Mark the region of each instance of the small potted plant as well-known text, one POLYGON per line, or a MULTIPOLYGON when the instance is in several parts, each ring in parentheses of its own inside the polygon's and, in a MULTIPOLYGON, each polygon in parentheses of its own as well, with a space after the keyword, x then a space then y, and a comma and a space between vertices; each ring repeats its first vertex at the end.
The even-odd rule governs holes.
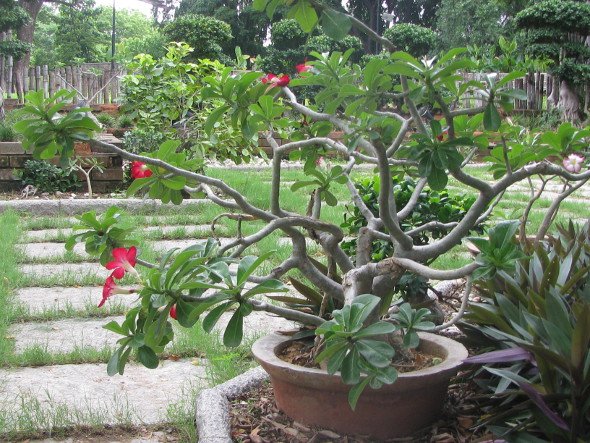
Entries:
MULTIPOLYGON (((239 224, 262 220, 252 235, 240 235, 223 247, 213 239, 165 254, 158 264, 144 261, 128 236, 133 232, 114 207, 101 217, 92 212, 81 216, 76 235, 67 243, 86 242, 86 250, 100 256, 101 264, 113 272, 105 282, 101 306, 114 294, 139 294, 139 302, 120 325, 113 321, 104 327, 123 336, 107 366, 108 374, 122 374, 131 355, 150 369, 158 366, 160 353, 173 338, 172 320, 184 327, 193 327, 200 318, 206 331, 211 331, 225 312, 230 318, 222 338, 227 347, 242 342, 244 318, 254 311, 265 311, 306 325, 299 335, 313 338, 309 368, 278 360, 291 338, 271 336, 254 344, 254 355, 271 374, 278 406, 295 418, 348 432, 367 433, 379 439, 409 434, 438 418, 448 382, 467 352, 459 343, 421 331, 437 332, 455 323, 465 312, 474 277, 490 278, 498 271, 510 271, 521 253, 514 239, 515 223, 499 224, 489 230, 487 244, 473 262, 457 269, 441 270, 432 265, 435 259, 451 250, 485 220, 510 186, 534 176, 556 176, 576 185, 590 179, 590 171, 571 171, 545 160, 546 156, 567 154, 551 146, 523 146, 517 138, 506 141, 503 162, 491 165, 497 181, 489 182, 469 173, 465 165, 486 144, 485 133, 504 129, 499 109, 520 93, 504 89, 508 82, 522 73, 513 73, 498 81, 462 83, 461 72, 472 65, 463 48, 455 49, 423 62, 404 52, 395 52, 391 42, 375 34, 348 14, 324 8, 317 11, 305 0, 289 7, 304 29, 311 30, 318 20, 327 34, 339 39, 354 25, 393 51, 389 57, 371 59, 364 67, 348 62, 350 53, 312 54, 313 60, 295 76, 233 71, 230 67, 206 78, 198 99, 216 104, 216 110, 208 118, 204 129, 211 134, 224 114, 251 139, 262 130, 272 151, 272 178, 268 197, 261 205, 249 201, 241 190, 198 171, 199 162, 180 149, 178 141, 164 141, 156 151, 139 155, 100 141, 91 142, 132 162, 130 194, 143 190, 165 203, 181 203, 184 192, 200 192, 214 203, 230 211, 239 224), (466 279, 461 308, 455 317, 437 327, 430 321, 428 309, 394 303, 394 289, 408 271, 430 280, 466 279), (411 217, 426 186, 438 192, 446 188, 450 177, 478 195, 460 219, 444 223, 434 219, 411 227, 404 221, 411 217), (325 219, 325 208, 337 206, 345 193, 367 222, 357 233, 354 259, 343 250, 344 233, 339 223, 325 219), (305 178, 297 180, 289 190, 307 195, 310 202, 296 212, 281 202, 283 158, 302 159, 305 178), (272 251, 253 256, 247 250, 278 230, 292 242, 292 254, 263 275, 260 265, 274 258, 272 251), (378 173, 376 207, 369 208, 352 181, 360 163, 372 165, 378 173), (402 207, 395 203, 392 175, 396 172, 416 176, 416 186, 402 207), (430 355, 427 367, 401 375, 393 363, 412 360, 413 348, 430 355), (488 95, 485 107, 455 108, 465 96, 483 91, 488 95), (430 101, 444 112, 442 121, 422 117, 417 107, 430 101), (320 160, 317 147, 343 155, 347 163, 330 165, 320 160), (297 99, 298 86, 315 86, 321 91, 305 104, 297 99), (389 255, 374 259, 371 247, 376 240, 391 244, 389 255), (306 239, 318 244, 323 257, 310 253, 306 239), (135 284, 124 288, 116 282, 128 274, 135 284), (334 129, 345 133, 341 141, 327 137, 334 129), (300 296, 284 295, 288 281, 300 296), (279 145, 273 135, 291 141, 279 145), (330 394, 319 390, 328 385, 335 390, 330 394), (265 296, 285 304, 279 305, 263 300, 265 296), (433 238, 430 242, 417 241, 426 235, 433 238), (402 112, 391 111, 393 101, 402 112)), ((35 152, 64 154, 59 137, 88 137, 95 128, 81 113, 75 114, 57 131, 48 121, 53 108, 37 101, 24 110, 30 114, 27 124, 18 128, 35 152), (43 144, 35 136, 43 131, 43 144)), ((415 303, 433 303, 428 298, 415 303)))

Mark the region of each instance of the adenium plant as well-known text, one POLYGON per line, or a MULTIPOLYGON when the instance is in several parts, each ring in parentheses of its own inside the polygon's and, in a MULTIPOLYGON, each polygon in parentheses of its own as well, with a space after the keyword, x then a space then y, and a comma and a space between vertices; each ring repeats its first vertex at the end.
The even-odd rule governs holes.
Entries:
MULTIPOLYGON (((216 122, 227 117, 248 139, 262 132, 272 151, 272 182, 265 204, 250 203, 240 190, 198 171, 175 142, 164 142, 158 151, 140 156, 96 139, 92 143, 133 162, 130 195, 144 188, 150 197, 180 204, 184 192, 199 193, 221 207, 241 215, 240 222, 257 219, 265 224, 253 234, 238 237, 223 247, 213 238, 182 250, 171 250, 157 263, 141 262, 141 252, 129 247, 123 231, 106 230, 85 215, 86 229, 72 241, 86 241, 87 250, 101 254, 101 262, 114 272, 105 283, 104 298, 121 291, 113 281, 131 272, 139 283, 131 289, 140 297, 122 324, 110 323, 105 327, 123 336, 108 366, 109 374, 122 373, 132 352, 146 367, 157 367, 159 354, 174 336, 170 316, 184 327, 191 327, 201 318, 205 331, 211 331, 224 313, 232 313, 222 339, 227 346, 237 346, 243 338, 243 319, 254 310, 270 312, 315 328, 319 360, 326 360, 329 372, 340 371, 344 382, 353 385, 349 399, 352 407, 367 384, 374 388, 395 381, 397 374, 390 362, 407 347, 417 346, 417 330, 442 330, 458 320, 466 309, 473 274, 486 279, 513 265, 522 254, 514 240, 518 223, 507 223, 490 230, 490 240, 475 241, 481 252, 475 261, 458 269, 441 270, 429 264, 456 246, 493 211, 511 185, 538 177, 557 177, 564 182, 564 190, 549 209, 537 238, 543 237, 562 200, 590 179, 583 160, 574 161, 569 150, 550 137, 531 139, 502 120, 500 108, 509 109, 511 100, 522 95, 507 89, 507 80, 488 76, 485 81, 463 81, 461 73, 473 66, 464 49, 457 48, 429 60, 419 60, 404 52, 391 52, 388 57, 374 58, 363 67, 349 62, 350 53, 313 54, 295 78, 260 72, 236 72, 230 67, 202 79, 201 99, 216 99, 220 104, 208 117, 204 127, 211 134, 216 122), (430 280, 468 279, 460 312, 448 322, 434 327, 426 317, 428 312, 405 306, 391 310, 392 290, 408 271, 430 280), (460 220, 442 224, 437 219, 404 231, 401 224, 411 216, 425 187, 443 191, 451 177, 478 196, 460 220), (358 234, 354 261, 342 249, 344 234, 339 224, 325 221, 324 208, 339 204, 334 189, 344 189, 367 222, 358 234), (290 191, 308 194, 309 205, 297 212, 284 207, 281 200, 283 159, 302 158, 307 179, 295 183, 290 191), (247 250, 278 230, 292 242, 292 255, 265 275, 257 272, 269 255, 251 256, 247 250), (374 166, 380 180, 377 215, 366 206, 353 180, 360 164, 374 166), (505 136, 492 153, 493 182, 469 174, 464 168, 499 132, 505 136), (418 183, 404 207, 396 207, 392 177, 401 173, 415 177, 418 183), (373 240, 384 240, 393 244, 391 255, 374 262, 371 247, 373 240), (287 278, 302 297, 284 297, 271 294, 284 291, 287 278), (477 94, 487 100, 482 106, 463 108, 459 105, 477 94), (441 110, 443 120, 429 120, 421 110, 424 106, 441 110), (298 92, 303 85, 319 91, 305 102, 298 100, 298 92), (445 233, 424 244, 412 239, 436 230, 445 233), (322 250, 322 259, 310 253, 306 239, 312 239, 322 250), (343 157, 344 164, 323 162, 325 152, 343 157), (286 307, 264 301, 263 295, 286 302, 286 307), (549 156, 565 157, 568 164, 550 162, 549 156), (327 137, 333 131, 342 131, 342 141, 327 137), (290 141, 279 146, 274 135, 290 141), (137 273, 136 264, 146 269, 137 273)), ((52 109, 36 98, 24 110, 30 117, 19 127, 37 156, 69 155, 69 141, 91 125, 78 111, 54 125, 52 109)), ((305 0, 287 2, 288 13, 308 32, 319 22, 332 38, 342 38, 353 25, 392 51, 392 44, 349 15, 305 0)), ((271 14, 282 0, 255 0, 254 6, 271 14)), ((511 73, 510 80, 522 74, 511 73)))

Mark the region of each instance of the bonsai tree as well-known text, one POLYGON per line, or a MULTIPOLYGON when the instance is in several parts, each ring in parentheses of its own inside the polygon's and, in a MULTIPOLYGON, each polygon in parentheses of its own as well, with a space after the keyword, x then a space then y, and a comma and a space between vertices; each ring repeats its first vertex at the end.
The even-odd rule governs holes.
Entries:
MULTIPOLYGON (((143 190, 163 202, 181 203, 184 192, 199 193, 228 212, 240 224, 262 220, 263 226, 250 235, 240 235, 223 247, 215 239, 164 255, 160 263, 143 262, 136 247, 127 239, 129 228, 118 225, 120 215, 115 207, 99 218, 93 212, 80 217, 79 232, 67 245, 85 241, 87 251, 96 254, 112 273, 105 282, 101 305, 114 294, 139 293, 139 301, 122 324, 110 323, 104 327, 123 336, 107 367, 109 374, 122 373, 132 352, 147 368, 158 366, 158 354, 174 337, 170 316, 184 327, 192 327, 201 316, 205 330, 210 331, 225 311, 232 314, 223 336, 225 345, 234 346, 242 342, 244 317, 255 311, 266 311, 309 326, 317 335, 315 356, 326 363, 329 373, 341 372, 343 381, 351 386, 349 401, 353 408, 365 387, 376 388, 395 381, 398 374, 390 362, 418 344, 418 330, 441 330, 455 323, 465 311, 474 278, 493 278, 498 271, 510 272, 523 253, 515 241, 519 221, 501 223, 489 229, 488 238, 476 242, 481 254, 470 264, 456 269, 440 270, 431 263, 463 241, 491 212, 512 185, 538 177, 557 177, 564 182, 563 192, 549 209, 535 241, 541 241, 562 200, 590 179, 584 160, 573 152, 587 133, 567 131, 534 138, 502 121, 499 108, 509 109, 511 100, 522 95, 505 86, 523 73, 514 72, 499 80, 490 74, 485 82, 463 82, 460 73, 472 65, 460 47, 423 62, 404 52, 391 52, 388 57, 372 59, 363 67, 348 62, 351 52, 326 54, 312 53, 313 60, 299 67, 297 79, 263 72, 235 72, 231 67, 203 79, 199 100, 219 100, 218 108, 209 115, 204 130, 214 132, 216 122, 228 116, 246 137, 256 137, 261 130, 272 150, 270 191, 265 201, 257 205, 224 181, 195 171, 195 164, 177 149, 179 141, 164 142, 156 152, 137 155, 98 140, 91 142, 131 161, 134 180, 128 194, 143 190), (428 311, 407 305, 393 306, 393 289, 408 271, 430 280, 466 279, 461 308, 455 317, 436 327, 427 319, 428 311), (443 191, 451 177, 478 196, 460 220, 445 223, 435 220, 404 230, 404 220, 411 216, 425 187, 443 191), (343 188, 367 222, 358 232, 354 261, 342 249, 344 234, 339 224, 325 220, 325 208, 338 205, 336 189, 343 188), (286 208, 281 197, 283 159, 296 155, 303 161, 306 179, 293 183, 291 192, 306 192, 310 203, 302 209, 286 208), (258 269, 273 254, 249 255, 254 246, 278 230, 292 241, 292 255, 264 275, 258 269), (495 181, 489 182, 467 172, 465 167, 480 149, 488 147, 487 130, 503 133, 502 143, 493 149, 489 158, 495 181), (353 180, 359 164, 373 165, 379 178, 377 215, 367 207, 353 180), (409 200, 401 208, 395 203, 392 176, 402 172, 418 179, 409 200), (390 242, 392 254, 377 261, 372 260, 372 243, 377 240, 390 242), (418 108, 434 104, 444 112, 442 122, 422 117, 418 108), (284 280, 288 277, 302 296, 278 298, 271 294, 285 291, 284 280), (482 106, 461 109, 458 104, 476 93, 487 98, 482 106), (317 87, 320 91, 307 102, 298 101, 298 87, 317 87), (327 165, 319 158, 326 151, 342 155, 345 164, 327 165), (138 284, 125 288, 115 282, 128 274, 138 284), (306 239, 320 246, 323 259, 311 254, 306 239), (283 307, 260 298, 266 293, 288 304, 283 307), (341 142, 326 136, 335 129, 345 133, 341 142), (428 242, 414 240, 435 231, 437 236, 428 242), (564 163, 551 163, 549 156, 563 157, 564 163), (280 144, 273 138, 277 134, 290 141, 280 144), (139 265, 148 268, 140 274, 139 265)), ((90 138, 96 126, 80 109, 61 119, 52 119, 63 105, 59 98, 46 100, 36 97, 24 111, 30 115, 16 126, 26 137, 25 145, 41 156, 70 155, 72 140, 90 138)), ((331 38, 342 38, 352 26, 394 51, 393 44, 349 15, 300 0, 289 6, 288 13, 308 32, 319 22, 331 38)), ((271 10, 280 2, 254 2, 261 9, 271 10)))
MULTIPOLYGON (((587 38, 590 34, 590 3, 570 0, 545 0, 533 4, 516 15, 517 26, 524 31, 528 52, 539 58, 546 58, 554 62, 553 70, 554 80, 553 91, 550 98, 554 106, 558 105, 562 112, 565 119, 573 123, 580 121, 580 97, 585 89, 588 90, 588 83, 590 79, 590 66, 586 63, 590 56, 590 49, 587 38)), ((588 109, 590 98, 586 92, 584 109, 588 109)))

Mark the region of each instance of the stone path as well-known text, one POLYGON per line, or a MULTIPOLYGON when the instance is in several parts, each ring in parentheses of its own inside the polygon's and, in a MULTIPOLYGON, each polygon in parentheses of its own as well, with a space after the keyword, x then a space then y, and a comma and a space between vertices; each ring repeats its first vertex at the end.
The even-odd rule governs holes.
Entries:
MULTIPOLYGON (((140 365, 128 364, 123 376, 108 377, 105 364, 70 364, 49 366, 0 368, 0 417, 17 417, 23 412, 25 404, 36 409, 41 415, 64 414, 78 424, 133 424, 142 426, 166 423, 168 408, 179 401, 179 393, 175 391, 183 386, 198 389, 207 386, 206 368, 208 363, 199 357, 199 351, 195 351, 195 357, 179 361, 165 360, 156 370, 149 370, 140 365)), ((66 263, 64 243, 41 241, 54 238, 60 233, 70 233, 71 229, 33 230, 24 233, 22 244, 16 246, 24 259, 19 270, 32 281, 54 277, 57 283, 65 276, 72 286, 46 287, 33 286, 21 288, 15 292, 15 304, 22 318, 49 318, 45 321, 38 320, 12 323, 6 335, 13 341, 15 358, 39 354, 56 356, 89 352, 100 352, 113 349, 120 336, 102 328, 110 321, 122 322, 123 316, 108 314, 113 311, 119 314, 136 301, 136 296, 130 295, 110 299, 101 312, 108 317, 98 318, 89 316, 102 296, 102 287, 80 285, 87 276, 106 278, 109 272, 87 256, 82 245, 77 245, 73 252, 89 260, 79 263, 66 263), (52 263, 34 263, 35 260, 44 260, 52 263), (63 312, 70 318, 59 318, 63 312)), ((245 319, 245 336, 254 337, 279 329, 293 329, 294 323, 259 312, 254 312, 245 319)), ((194 243, 193 239, 151 241, 150 246, 158 252, 174 247, 185 247, 194 243)), ((165 436, 146 438, 124 438, 113 440, 132 443, 167 441, 165 436)), ((200 235, 207 226, 182 227, 187 235, 200 235)), ((156 228, 164 233, 174 232, 178 227, 163 224, 156 228)), ((222 317, 217 328, 221 329, 229 320, 231 312, 222 317)), ((222 239, 222 244, 226 244, 230 239, 222 239)), ((66 219, 72 224, 76 220, 66 219)))

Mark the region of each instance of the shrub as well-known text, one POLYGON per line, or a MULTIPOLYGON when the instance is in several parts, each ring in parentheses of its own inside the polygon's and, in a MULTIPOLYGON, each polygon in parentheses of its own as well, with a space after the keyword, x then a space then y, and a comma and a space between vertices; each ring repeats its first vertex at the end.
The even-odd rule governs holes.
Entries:
POLYGON ((96 119, 104 126, 110 128, 114 127, 116 119, 112 115, 103 112, 96 115, 96 119))
POLYGON ((157 150, 161 143, 166 140, 166 135, 161 132, 149 129, 136 128, 126 132, 123 137, 123 143, 126 150, 133 153, 150 152, 157 150))
MULTIPOLYGON (((451 195, 447 190, 435 191, 426 186, 421 193, 414 211, 405 219, 401 223, 402 229, 406 232, 430 222, 439 222, 440 226, 428 231, 422 231, 412 234, 415 245, 423 245, 428 243, 430 239, 437 239, 442 237, 450 231, 456 222, 462 219, 475 201, 474 197, 451 195)), ((365 204, 376 217, 379 213, 378 197, 380 186, 380 178, 376 176, 371 178, 365 178, 355 182, 355 186, 365 204)), ((418 183, 412 179, 395 176, 393 180, 395 202, 397 207, 404 207, 409 201, 418 183)), ((360 229, 368 224, 357 206, 347 206, 347 210, 344 215, 344 221, 341 226, 347 230, 349 235, 357 235, 360 229)), ((394 251, 392 243, 382 240, 374 240, 372 251, 372 260, 379 261, 392 255, 394 251)), ((344 251, 353 258, 356 254, 356 240, 351 240, 344 243, 344 251)), ((476 232, 483 232, 483 223, 475 228, 476 232)))
POLYGON ((13 127, 10 123, 6 121, 2 121, 1 123, 0 121, 0 142, 13 142, 17 140, 17 135, 13 127))
POLYGON ((134 119, 131 115, 127 114, 123 114, 118 117, 118 118, 116 122, 116 126, 119 128, 129 128, 134 126, 134 119))
POLYGON ((76 175, 71 168, 64 169, 42 160, 29 160, 25 162, 23 169, 19 173, 21 179, 24 186, 31 185, 37 188, 38 192, 44 192, 53 193, 58 191, 63 192, 73 191, 80 187, 80 183, 76 175))
POLYGON ((436 42, 436 33, 428 28, 409 23, 401 23, 394 25, 385 31, 383 36, 392 42, 396 46, 398 50, 405 51, 416 57, 421 57, 426 55, 434 49, 436 42))

